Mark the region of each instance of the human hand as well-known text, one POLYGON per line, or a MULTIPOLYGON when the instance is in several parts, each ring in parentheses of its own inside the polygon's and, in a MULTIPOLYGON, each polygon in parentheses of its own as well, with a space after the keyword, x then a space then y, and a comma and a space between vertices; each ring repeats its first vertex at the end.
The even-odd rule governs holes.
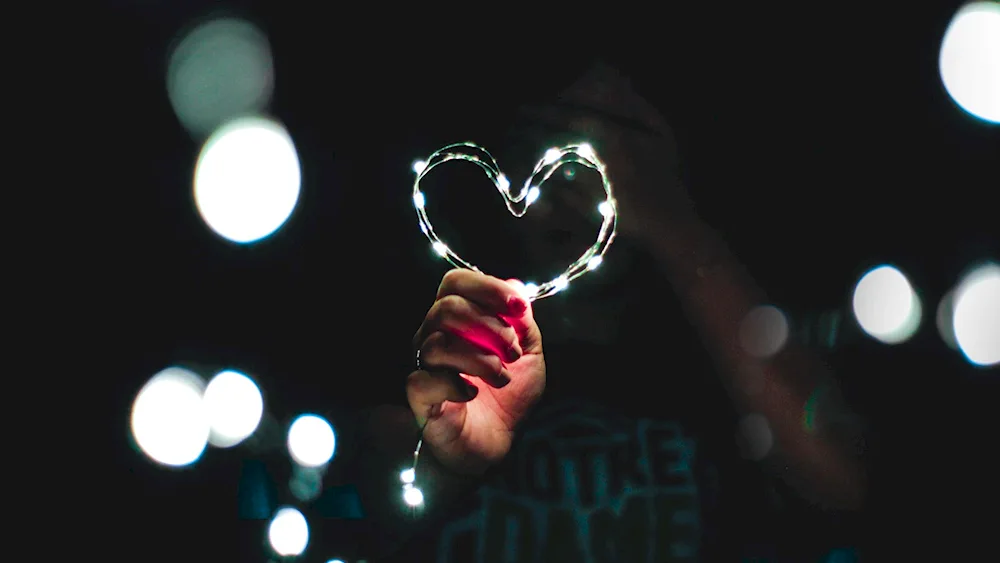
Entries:
MULTIPOLYGON (((583 141, 589 142, 605 162, 617 201, 619 234, 644 244, 673 224, 685 222, 693 217, 693 204, 679 180, 676 146, 672 132, 665 119, 652 105, 636 93, 629 80, 610 66, 599 63, 560 96, 554 103, 526 106, 519 111, 517 133, 539 142, 560 144, 583 141)), ((584 214, 592 213, 594 202, 581 200, 570 189, 559 195, 563 201, 584 214)))
POLYGON ((444 467, 459 473, 478 475, 502 459, 510 450, 515 428, 541 396, 545 386, 545 368, 540 331, 534 320, 530 303, 521 296, 515 280, 504 281, 475 271, 456 269, 445 274, 435 300, 412 341, 420 356, 420 369, 410 374, 407 381, 407 398, 419 424, 427 423, 423 433, 424 445, 444 467))

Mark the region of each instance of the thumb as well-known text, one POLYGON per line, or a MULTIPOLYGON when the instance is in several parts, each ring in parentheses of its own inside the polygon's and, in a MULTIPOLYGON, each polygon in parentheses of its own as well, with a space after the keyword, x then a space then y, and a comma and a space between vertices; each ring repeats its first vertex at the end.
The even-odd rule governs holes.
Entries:
POLYGON ((504 280, 514 288, 523 299, 526 306, 524 311, 519 317, 509 316, 501 316, 505 320, 517 331, 522 349, 526 353, 539 353, 541 344, 541 335, 533 315, 533 298, 535 290, 516 278, 504 280))
POLYGON ((412 411, 420 424, 440 415, 443 402, 463 403, 470 401, 476 396, 478 389, 459 374, 440 371, 417 370, 408 376, 406 387, 407 400, 412 411))
POLYGON ((526 300, 530 301, 530 293, 527 289, 525 283, 520 280, 516 278, 511 278, 504 281, 513 287, 521 295, 526 298, 526 300))

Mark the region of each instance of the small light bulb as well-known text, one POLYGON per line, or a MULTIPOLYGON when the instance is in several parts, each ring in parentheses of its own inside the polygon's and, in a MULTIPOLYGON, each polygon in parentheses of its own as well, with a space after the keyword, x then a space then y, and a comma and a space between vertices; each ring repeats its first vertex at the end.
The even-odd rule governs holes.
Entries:
POLYGON ((524 284, 521 292, 523 296, 530 299, 536 295, 539 289, 537 285, 531 282, 524 284))
POLYGON ((566 276, 561 276, 553 280, 554 287, 556 292, 564 290, 568 286, 569 282, 566 276))
POLYGON ((602 179, 606 200, 597 206, 599 213, 605 218, 597 240, 586 253, 558 277, 541 286, 531 283, 523 285, 520 292, 528 302, 560 292, 568 287, 569 282, 589 270, 597 269, 603 262, 602 256, 615 238, 617 228, 616 213, 616 203, 604 165, 590 143, 580 143, 547 149, 531 175, 520 187, 516 194, 512 194, 510 181, 487 151, 475 144, 466 142, 449 145, 435 152, 427 159, 414 162, 414 170, 418 175, 413 187, 414 204, 417 210, 420 227, 431 243, 434 251, 454 267, 480 271, 476 267, 463 260, 436 235, 426 213, 426 194, 420 194, 419 181, 429 168, 448 161, 462 161, 474 163, 483 170, 502 194, 509 210, 515 217, 523 216, 528 207, 537 202, 541 195, 540 184, 549 179, 560 165, 569 164, 562 170, 567 179, 575 177, 576 165, 588 167, 599 173, 602 179))
POLYGON ((409 506, 414 507, 421 505, 423 503, 424 499, 423 495, 420 489, 412 486, 407 486, 403 492, 403 499, 409 506))
POLYGON ((528 190, 526 202, 529 205, 536 201, 540 195, 540 190, 537 186, 533 186, 528 190))
POLYGON ((400 475, 401 481, 406 484, 412 484, 415 480, 415 471, 413 468, 409 468, 402 471, 400 475))

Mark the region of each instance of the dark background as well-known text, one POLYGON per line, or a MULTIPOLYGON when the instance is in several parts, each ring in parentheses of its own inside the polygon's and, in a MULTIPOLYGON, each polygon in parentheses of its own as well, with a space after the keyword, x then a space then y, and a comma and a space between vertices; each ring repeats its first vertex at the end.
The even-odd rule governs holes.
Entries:
POLYGON ((128 344, 114 360, 114 418, 127 535, 164 558, 264 561, 263 523, 238 521, 233 507, 239 464, 247 451, 210 452, 193 469, 173 471, 155 467, 126 445, 129 403, 147 378, 169 364, 184 362, 240 367, 259 379, 275 426, 304 411, 322 412, 335 421, 358 406, 403 401, 402 378, 411 368, 409 343, 445 268, 428 256, 410 204, 411 162, 447 143, 472 137, 486 146, 501 135, 517 104, 552 97, 599 55, 619 65, 672 123, 679 146, 682 175, 705 219, 720 230, 775 301, 802 315, 846 308, 853 283, 869 267, 889 261, 907 273, 925 302, 925 322, 915 339, 896 348, 849 336, 830 353, 849 397, 870 422, 875 470, 884 486, 873 493, 887 529, 871 533, 911 537, 894 549, 914 549, 916 540, 961 548, 976 536, 974 529, 946 528, 946 523, 974 521, 977 509, 991 514, 997 371, 974 370, 940 341, 931 321, 938 300, 971 262, 997 255, 997 214, 992 199, 1000 180, 995 128, 973 120, 952 104, 939 81, 938 43, 957 4, 942 2, 759 5, 685 2, 657 4, 658 16, 614 7, 531 13, 533 19, 494 6, 503 13, 407 14, 389 6, 248 2, 119 2, 95 6, 90 75, 103 86, 93 110, 108 138, 103 233, 116 324, 128 344), (189 186, 200 144, 180 127, 167 100, 164 80, 169 43, 190 21, 220 9, 251 19, 267 33, 275 57, 276 87, 271 110, 294 138, 303 168, 303 192, 292 218, 276 235, 250 247, 229 244, 210 233, 196 214, 189 186), (473 63, 493 69, 486 73, 471 72, 473 63))

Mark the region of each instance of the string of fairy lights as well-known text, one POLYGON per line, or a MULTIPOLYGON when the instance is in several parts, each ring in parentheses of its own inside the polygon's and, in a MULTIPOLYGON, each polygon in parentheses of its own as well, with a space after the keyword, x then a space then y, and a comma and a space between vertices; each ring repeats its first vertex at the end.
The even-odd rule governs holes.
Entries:
MULTIPOLYGON (((416 174, 413 186, 413 200, 420 228, 430 242, 434 251, 453 266, 480 272, 479 268, 461 257, 438 236, 428 216, 426 208, 427 197, 421 189, 420 181, 434 168, 450 161, 470 162, 480 167, 501 194, 508 209, 513 216, 522 218, 541 193, 542 185, 565 164, 578 164, 598 172, 601 178, 606 199, 599 204, 598 211, 603 219, 596 241, 562 273, 551 280, 540 285, 530 282, 524 284, 524 296, 532 302, 555 294, 567 288, 572 281, 599 267, 615 238, 617 230, 617 210, 611 183, 605 165, 589 143, 579 143, 547 149, 516 195, 512 194, 510 181, 500 169, 495 159, 486 149, 472 142, 462 142, 449 145, 433 153, 425 160, 414 162, 413 169, 416 174)), ((403 484, 403 501, 415 509, 423 505, 424 494, 415 481, 426 421, 421 427, 411 466, 401 472, 400 479, 403 484)), ((419 350, 416 361, 419 367, 419 350)))
POLYGON ((589 143, 580 143, 547 149, 516 195, 512 193, 510 181, 501 171, 494 158, 485 148, 470 142, 464 142, 449 145, 433 153, 425 160, 417 161, 413 167, 416 176, 413 186, 413 201, 420 227, 430 242, 434 251, 455 267, 481 271, 478 267, 461 257, 438 236, 428 216, 426 208, 427 196, 421 189, 420 182, 434 168, 450 161, 470 162, 480 167, 501 194, 510 213, 516 217, 521 218, 541 194, 542 185, 565 164, 578 164, 600 173, 606 199, 599 204, 598 211, 603 219, 596 241, 560 275, 540 285, 530 281, 525 283, 525 297, 532 301, 553 295, 567 288, 570 282, 600 266, 616 235, 617 223, 617 208, 606 166, 589 143))

